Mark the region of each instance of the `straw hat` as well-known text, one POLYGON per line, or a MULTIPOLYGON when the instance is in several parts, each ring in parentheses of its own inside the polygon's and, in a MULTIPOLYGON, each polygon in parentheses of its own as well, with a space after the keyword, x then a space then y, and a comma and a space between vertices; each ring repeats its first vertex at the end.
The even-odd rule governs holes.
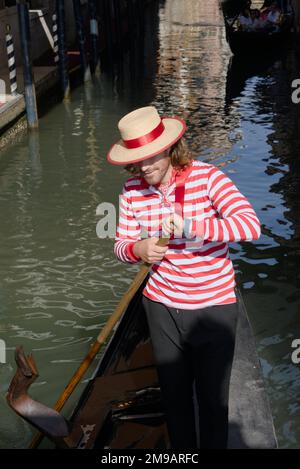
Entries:
POLYGON ((177 117, 160 117, 155 107, 151 106, 147 106, 133 111, 126 115, 119 121, 118 126, 121 135, 121 139, 111 147, 107 157, 109 162, 116 165, 129 164, 138 162, 161 153, 170 147, 181 138, 186 129, 186 123, 181 119, 177 117))

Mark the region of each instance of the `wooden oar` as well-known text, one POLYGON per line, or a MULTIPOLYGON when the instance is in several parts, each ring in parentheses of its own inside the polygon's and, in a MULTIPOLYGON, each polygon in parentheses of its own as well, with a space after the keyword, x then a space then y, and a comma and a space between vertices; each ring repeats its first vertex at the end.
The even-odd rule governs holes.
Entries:
MULTIPOLYGON (((63 407, 67 400, 70 396, 81 379, 96 355, 118 321, 148 274, 152 264, 144 263, 143 264, 131 284, 114 311, 102 329, 93 345, 92 345, 90 350, 78 368, 55 404, 54 409, 59 412, 63 407)), ((29 448, 34 449, 38 447, 44 436, 42 433, 37 433, 34 437, 30 444, 29 448)), ((165 246, 169 243, 169 238, 160 238, 157 245, 161 246, 165 246)))

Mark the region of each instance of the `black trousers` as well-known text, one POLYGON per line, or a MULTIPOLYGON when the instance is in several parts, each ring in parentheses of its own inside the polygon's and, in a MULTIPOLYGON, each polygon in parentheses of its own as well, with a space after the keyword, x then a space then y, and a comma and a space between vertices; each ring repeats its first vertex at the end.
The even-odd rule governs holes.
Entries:
POLYGON ((217 448, 222 449, 227 447, 228 431, 228 414, 229 384, 234 351, 236 326, 238 313, 237 303, 213 306, 201 309, 193 310, 175 309, 151 300, 144 296, 143 303, 147 316, 160 385, 165 408, 167 425, 172 449, 198 448, 195 423, 198 417, 200 440, 200 448, 217 448), (193 389, 195 384, 197 406, 195 406, 193 389), (195 415, 195 409, 198 405, 199 415, 195 415))

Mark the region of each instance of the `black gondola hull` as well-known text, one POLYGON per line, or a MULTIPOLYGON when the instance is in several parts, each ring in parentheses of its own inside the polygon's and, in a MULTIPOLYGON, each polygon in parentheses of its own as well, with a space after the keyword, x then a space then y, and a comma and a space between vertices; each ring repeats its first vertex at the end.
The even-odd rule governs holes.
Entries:
POLYGON ((289 30, 274 32, 248 32, 227 30, 227 40, 233 54, 238 55, 242 55, 246 58, 250 55, 260 55, 280 52, 284 48, 290 44, 292 40, 292 34, 289 30))

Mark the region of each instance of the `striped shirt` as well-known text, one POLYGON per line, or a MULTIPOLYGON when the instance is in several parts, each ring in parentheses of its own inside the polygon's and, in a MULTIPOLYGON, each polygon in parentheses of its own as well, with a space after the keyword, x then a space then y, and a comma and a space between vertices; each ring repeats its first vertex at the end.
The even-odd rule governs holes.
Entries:
MULTIPOLYGON (((236 303, 234 270, 229 254, 228 242, 232 242, 257 240, 260 235, 260 223, 251 205, 227 176, 213 165, 195 160, 192 163, 192 169, 186 178, 183 214, 185 222, 185 231, 181 238, 171 238, 164 258, 152 266, 147 284, 142 293, 150 299, 178 309, 197 309, 215 305, 236 303)), ((120 201, 120 213, 115 245, 115 254, 123 262, 135 263, 140 261, 134 255, 132 249, 134 243, 146 237, 162 237, 162 218, 174 211, 175 191, 176 185, 173 178, 168 190, 163 193, 157 187, 150 185, 140 176, 135 176, 128 179, 124 186, 120 201)))

